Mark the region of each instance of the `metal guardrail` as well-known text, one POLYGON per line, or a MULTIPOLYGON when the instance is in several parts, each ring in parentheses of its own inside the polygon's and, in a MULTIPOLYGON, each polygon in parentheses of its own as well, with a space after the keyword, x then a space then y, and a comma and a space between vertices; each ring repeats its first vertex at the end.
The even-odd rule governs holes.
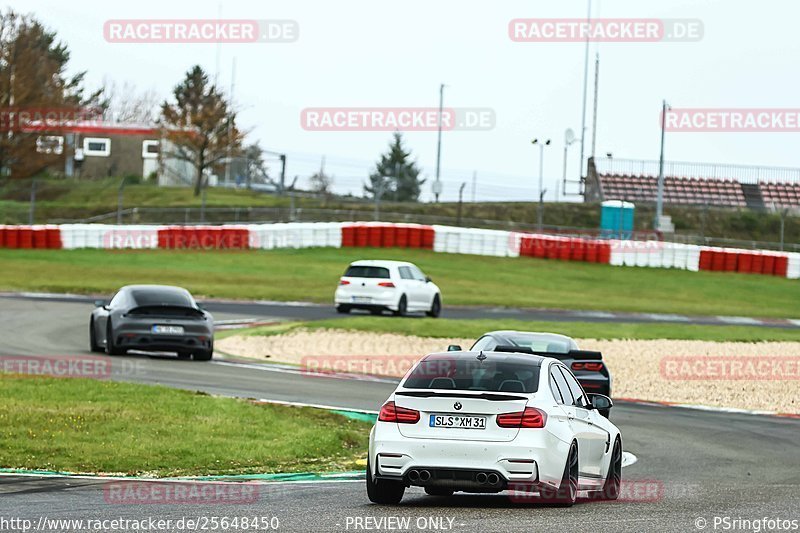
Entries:
MULTIPOLYGON (((720 179, 731 179, 741 183, 754 184, 761 182, 781 182, 800 183, 800 168, 782 167, 766 167, 725 164, 670 161, 665 161, 664 172, 667 177, 686 177, 720 179)), ((606 158, 596 158, 594 161, 598 174, 616 174, 657 177, 659 173, 659 160, 641 160, 606 158)))

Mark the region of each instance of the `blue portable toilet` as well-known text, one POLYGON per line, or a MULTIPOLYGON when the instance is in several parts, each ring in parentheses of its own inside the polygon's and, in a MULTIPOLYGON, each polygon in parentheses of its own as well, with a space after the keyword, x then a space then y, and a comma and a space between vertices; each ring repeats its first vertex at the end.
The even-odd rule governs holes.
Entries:
POLYGON ((601 203, 601 237, 605 238, 626 239, 631 239, 633 235, 634 225, 634 218, 635 204, 619 200, 608 200, 601 203))

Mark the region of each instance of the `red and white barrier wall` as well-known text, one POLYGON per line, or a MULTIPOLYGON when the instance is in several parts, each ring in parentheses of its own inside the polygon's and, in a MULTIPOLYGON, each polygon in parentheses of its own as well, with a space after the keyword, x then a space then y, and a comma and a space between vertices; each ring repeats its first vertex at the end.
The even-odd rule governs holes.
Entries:
POLYGON ((795 253, 708 247, 658 241, 630 241, 568 237, 494 230, 417 224, 331 222, 327 223, 285 223, 212 226, 67 224, 58 225, 0 226, 0 248, 29 249, 70 249, 87 248, 112 249, 265 249, 320 247, 373 247, 429 249, 435 252, 503 257, 529 257, 553 260, 610 264, 616 266, 665 268, 758 274, 800 279, 800 253, 795 253))

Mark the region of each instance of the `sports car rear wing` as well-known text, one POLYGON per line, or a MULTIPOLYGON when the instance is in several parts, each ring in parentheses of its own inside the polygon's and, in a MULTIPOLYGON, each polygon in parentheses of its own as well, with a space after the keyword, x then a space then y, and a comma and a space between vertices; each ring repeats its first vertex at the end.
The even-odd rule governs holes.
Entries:
POLYGON ((172 305, 151 305, 136 307, 128 311, 126 315, 137 316, 167 317, 202 318, 204 315, 203 311, 197 308, 191 307, 172 305))

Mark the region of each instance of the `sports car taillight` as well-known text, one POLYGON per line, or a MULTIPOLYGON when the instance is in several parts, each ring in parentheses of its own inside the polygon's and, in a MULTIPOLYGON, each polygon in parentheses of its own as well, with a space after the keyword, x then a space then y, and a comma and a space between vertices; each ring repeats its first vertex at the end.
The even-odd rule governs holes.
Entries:
POLYGON ((380 411, 378 418, 379 421, 412 424, 417 423, 420 419, 420 412, 418 411, 401 407, 397 407, 393 401, 390 401, 383 405, 380 411))
POLYGON ((520 412, 506 413, 498 415, 496 419, 497 426, 505 428, 543 428, 546 423, 547 416, 545 412, 539 409, 531 407, 526 407, 524 411, 520 412))
POLYGON ((604 367, 603 362, 573 362, 571 366, 572 370, 601 371, 604 367))

